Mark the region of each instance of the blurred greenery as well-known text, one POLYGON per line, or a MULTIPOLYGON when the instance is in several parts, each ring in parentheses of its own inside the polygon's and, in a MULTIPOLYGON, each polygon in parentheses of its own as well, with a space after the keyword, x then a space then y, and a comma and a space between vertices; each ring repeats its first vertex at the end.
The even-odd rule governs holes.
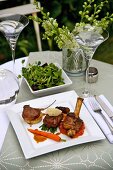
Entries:
MULTIPOLYGON (((84 1, 85 0, 39 0, 41 4, 41 6, 43 6, 45 10, 50 12, 51 16, 51 17, 56 18, 60 26, 65 25, 71 30, 74 28, 75 23, 80 21, 80 17, 78 13, 78 11, 82 10, 82 5, 84 1)), ((23 30, 17 42, 16 53, 16 58, 20 58, 21 57, 26 56, 32 51, 38 51, 37 47, 35 34, 33 26, 33 23, 30 19, 30 22, 28 26, 23 30)), ((113 24, 108 28, 109 34, 110 34, 109 39, 99 46, 94 56, 95 59, 103 61, 109 63, 113 64, 113 24)), ((3 35, 0 32, 0 64, 5 62, 11 60, 11 52, 7 42, 3 35)), ((6 1, 0 2, 0 9, 19 5, 28 3, 30 1, 26 0, 8 0, 6 1)), ((52 39, 49 43, 45 40, 42 40, 42 46, 43 50, 59 50, 57 46, 53 40, 52 39)), ((109 0, 109 5, 106 6, 103 10, 101 14, 101 17, 105 15, 108 10, 111 14, 113 10, 113 0, 109 0)), ((43 29, 41 27, 41 38, 43 33, 43 29)), ((102 1, 100 0, 95 0, 97 3, 102 1)))

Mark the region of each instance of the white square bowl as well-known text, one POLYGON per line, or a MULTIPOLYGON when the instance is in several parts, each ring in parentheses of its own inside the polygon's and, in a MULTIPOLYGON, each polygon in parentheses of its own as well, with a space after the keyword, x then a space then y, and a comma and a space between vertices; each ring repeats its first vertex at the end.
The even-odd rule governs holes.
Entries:
POLYGON ((54 63, 58 68, 62 70, 62 77, 64 80, 64 84, 62 85, 52 87, 44 89, 33 91, 28 82, 25 78, 24 78, 32 94, 39 96, 43 96, 56 93, 60 92, 71 85, 72 83, 72 81, 70 79, 61 67, 58 63, 54 63))

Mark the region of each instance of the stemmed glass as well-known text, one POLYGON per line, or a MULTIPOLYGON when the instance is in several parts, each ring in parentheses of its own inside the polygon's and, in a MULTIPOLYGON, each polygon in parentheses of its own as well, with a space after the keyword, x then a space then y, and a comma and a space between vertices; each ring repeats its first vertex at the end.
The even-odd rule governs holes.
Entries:
POLYGON ((17 41, 20 34, 23 29, 27 26, 29 22, 28 18, 24 15, 18 14, 5 14, 1 16, 0 17, 0 31, 3 33, 7 40, 10 46, 12 54, 13 64, 13 70, 14 72, 15 56, 15 50, 17 41))
POLYGON ((1 91, 0 96, 0 105, 2 105, 14 102, 16 99, 17 95, 19 91, 19 85, 18 80, 15 74, 15 50, 17 41, 20 34, 23 29, 28 25, 29 21, 29 20, 25 15, 17 14, 5 14, 1 16, 0 17, 0 30, 3 34, 7 40, 10 46, 12 54, 13 66, 13 72, 10 71, 6 69, 0 69, 0 87, 1 91))
POLYGON ((102 31, 102 33, 99 32, 99 30, 87 29, 83 29, 83 31, 82 31, 75 37, 80 46, 83 50, 84 51, 84 55, 87 61, 86 76, 86 85, 84 91, 82 93, 83 97, 88 97, 90 93, 88 86, 88 81, 89 71, 89 67, 94 54, 99 45, 104 42, 104 41, 108 39, 109 35, 108 31, 102 31))

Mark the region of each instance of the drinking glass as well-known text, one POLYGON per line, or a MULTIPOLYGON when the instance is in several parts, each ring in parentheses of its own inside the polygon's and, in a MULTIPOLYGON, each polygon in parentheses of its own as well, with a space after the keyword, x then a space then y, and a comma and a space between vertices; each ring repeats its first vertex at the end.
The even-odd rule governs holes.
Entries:
POLYGON ((18 14, 5 14, 1 16, 0 17, 0 30, 3 34, 7 40, 10 46, 12 54, 13 64, 13 70, 14 72, 15 56, 15 50, 17 41, 20 34, 23 29, 27 26, 29 22, 28 18, 24 15, 18 14))
POLYGON ((108 39, 109 35, 108 31, 102 31, 102 33, 98 33, 100 32, 97 30, 87 29, 85 29, 82 31, 77 35, 76 35, 75 39, 76 39, 80 46, 83 50, 84 51, 84 55, 87 61, 86 75, 85 79, 86 77, 86 85, 84 91, 83 90, 82 94, 84 97, 88 97, 90 93, 88 85, 89 68, 91 61, 96 50, 98 46, 106 40, 108 39))
POLYGON ((14 103, 16 101, 17 95, 19 91, 19 83, 17 78, 15 74, 15 50, 17 41, 20 34, 23 29, 27 26, 29 22, 28 18, 24 15, 18 14, 5 14, 1 16, 0 17, 0 30, 3 34, 7 40, 11 49, 12 54, 13 66, 13 72, 10 71, 6 69, 0 69, 0 87, 1 91, 0 96, 0 107, 2 104, 2 106, 6 104, 14 103))

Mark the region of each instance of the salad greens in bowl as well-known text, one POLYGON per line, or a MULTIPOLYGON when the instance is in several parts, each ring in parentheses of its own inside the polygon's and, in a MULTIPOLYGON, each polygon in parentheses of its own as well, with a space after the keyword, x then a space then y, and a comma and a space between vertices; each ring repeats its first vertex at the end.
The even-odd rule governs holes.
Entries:
POLYGON ((22 70, 22 75, 24 78, 31 92, 31 93, 41 95, 39 94, 44 94, 52 92, 56 92, 72 84, 72 82, 63 70, 58 63, 53 63, 47 64, 49 63, 44 63, 42 66, 40 61, 33 64, 29 64, 27 67, 23 67, 22 70))

